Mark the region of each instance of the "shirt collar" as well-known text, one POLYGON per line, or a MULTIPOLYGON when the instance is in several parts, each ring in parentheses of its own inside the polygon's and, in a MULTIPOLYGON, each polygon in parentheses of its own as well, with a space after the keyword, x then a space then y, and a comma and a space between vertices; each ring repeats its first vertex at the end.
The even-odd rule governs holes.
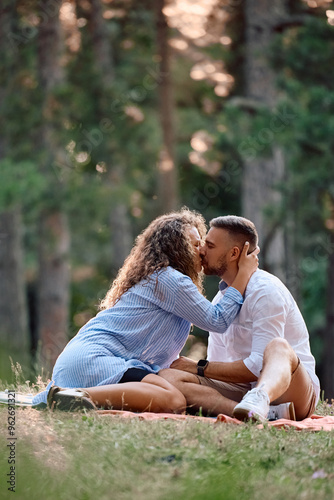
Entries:
POLYGON ((221 291, 225 290, 228 286, 226 282, 222 280, 219 283, 219 290, 221 291))
MULTIPOLYGON (((229 285, 223 280, 222 279, 219 283, 219 290, 222 292, 227 289, 229 285)), ((248 288, 249 283, 249 282, 248 282, 244 295, 245 298, 248 293, 249 287, 248 288)), ((256 273, 259 273, 260 269, 257 269, 253 274, 250 279, 249 281, 254 277, 256 273)))

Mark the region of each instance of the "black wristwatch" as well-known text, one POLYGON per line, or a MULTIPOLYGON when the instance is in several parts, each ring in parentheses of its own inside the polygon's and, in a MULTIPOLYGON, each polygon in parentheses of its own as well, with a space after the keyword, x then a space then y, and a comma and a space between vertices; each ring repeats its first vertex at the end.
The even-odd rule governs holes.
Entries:
POLYGON ((197 373, 198 375, 203 377, 205 376, 204 373, 205 368, 208 366, 209 362, 208 360, 202 359, 198 361, 197 366, 197 373))

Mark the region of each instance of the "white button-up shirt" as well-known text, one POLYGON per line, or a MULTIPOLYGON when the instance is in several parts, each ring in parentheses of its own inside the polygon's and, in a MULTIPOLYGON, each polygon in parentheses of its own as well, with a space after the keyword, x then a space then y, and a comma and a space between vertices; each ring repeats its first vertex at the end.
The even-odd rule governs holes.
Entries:
MULTIPOLYGON (((247 286, 244 303, 238 316, 224 334, 210 332, 208 344, 208 361, 232 362, 241 359, 249 370, 258 377, 262 368, 264 350, 269 341, 275 338, 282 338, 286 339, 300 359, 310 376, 318 398, 320 394, 320 382, 315 373, 315 360, 310 350, 309 335, 305 323, 297 305, 290 292, 278 278, 262 270, 257 270, 252 276, 247 286)), ((227 289, 226 283, 222 282, 218 285, 220 289, 213 301, 214 304, 220 301, 227 289)))

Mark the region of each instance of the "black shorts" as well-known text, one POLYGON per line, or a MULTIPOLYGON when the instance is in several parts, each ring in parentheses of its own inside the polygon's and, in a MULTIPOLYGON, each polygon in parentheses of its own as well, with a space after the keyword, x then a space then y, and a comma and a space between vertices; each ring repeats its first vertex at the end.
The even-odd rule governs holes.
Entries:
POLYGON ((122 378, 121 379, 118 383, 132 382, 138 382, 142 380, 146 375, 153 374, 147 370, 138 368, 130 368, 124 373, 122 378))

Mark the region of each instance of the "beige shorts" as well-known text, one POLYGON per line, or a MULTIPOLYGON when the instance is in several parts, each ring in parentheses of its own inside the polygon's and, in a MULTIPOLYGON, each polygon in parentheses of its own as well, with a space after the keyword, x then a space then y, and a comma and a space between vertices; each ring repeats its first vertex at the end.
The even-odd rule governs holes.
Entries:
MULTIPOLYGON (((310 377, 303 365, 299 361, 298 365, 292 375, 290 386, 286 392, 271 404, 276 405, 287 402, 294 402, 296 417, 297 420, 302 420, 308 417, 314 412, 316 404, 316 394, 310 377)), ((244 395, 252 388, 252 384, 248 383, 229 383, 215 380, 204 377, 198 376, 199 384, 213 388, 225 397, 234 401, 240 402, 244 395)))
POLYGON ((281 404, 281 403, 293 401, 297 420, 302 420, 312 415, 316 406, 316 393, 311 378, 303 365, 298 359, 299 363, 295 371, 293 372, 290 385, 286 392, 271 404, 281 404))
POLYGON ((197 376, 200 384, 206 386, 213 388, 219 392, 222 395, 227 398, 237 402, 240 402, 243 397, 252 387, 250 383, 229 383, 221 381, 215 380, 205 377, 197 376))

